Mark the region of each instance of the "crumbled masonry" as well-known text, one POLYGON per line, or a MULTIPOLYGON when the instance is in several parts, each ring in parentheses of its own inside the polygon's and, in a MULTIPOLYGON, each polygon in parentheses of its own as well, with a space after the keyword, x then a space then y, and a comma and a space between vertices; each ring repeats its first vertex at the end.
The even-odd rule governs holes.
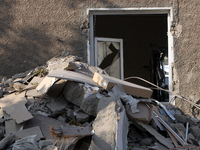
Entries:
POLYGON ((28 71, 14 75, 9 79, 4 78, 0 84, 0 149, 11 149, 15 150, 26 149, 35 149, 46 150, 50 149, 87 150, 112 150, 116 149, 123 150, 146 150, 150 149, 159 150, 175 149, 178 147, 185 149, 191 147, 200 148, 200 121, 187 115, 183 114, 181 110, 168 103, 156 103, 151 98, 152 90, 141 86, 108 76, 106 72, 97 67, 94 67, 82 62, 80 57, 67 54, 55 57, 50 60, 44 65, 28 71))

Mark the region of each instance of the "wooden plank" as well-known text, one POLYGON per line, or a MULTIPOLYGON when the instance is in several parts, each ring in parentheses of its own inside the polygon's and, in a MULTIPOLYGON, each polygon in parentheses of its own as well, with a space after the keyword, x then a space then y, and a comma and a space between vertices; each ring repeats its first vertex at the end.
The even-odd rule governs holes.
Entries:
POLYGON ((85 83, 85 82, 91 85, 98 86, 98 87, 100 86, 93 81, 91 76, 78 72, 73 71, 69 71, 58 69, 52 71, 47 75, 50 77, 54 77, 67 80, 71 81, 82 82, 80 83, 85 83))
POLYGON ((170 148, 174 148, 174 146, 171 142, 167 141, 169 140, 167 139, 163 136, 150 126, 147 124, 145 124, 141 122, 137 122, 137 124, 138 124, 144 128, 147 130, 145 131, 147 131, 151 134, 161 143, 165 146, 170 149, 170 148))
POLYGON ((142 97, 146 98, 150 98, 152 94, 152 90, 148 88, 132 83, 125 81, 109 76, 97 73, 96 71, 93 77, 93 81, 95 82, 102 87, 107 90, 110 90, 115 84, 119 84, 122 85, 123 88, 126 94, 142 97))
POLYGON ((15 120, 18 124, 30 119, 34 117, 30 114, 25 106, 25 105, 27 101, 24 95, 25 95, 25 92, 23 92, 17 95, 14 93, 7 96, 4 96, 6 97, 0 99, 0 107, 9 115, 15 120))

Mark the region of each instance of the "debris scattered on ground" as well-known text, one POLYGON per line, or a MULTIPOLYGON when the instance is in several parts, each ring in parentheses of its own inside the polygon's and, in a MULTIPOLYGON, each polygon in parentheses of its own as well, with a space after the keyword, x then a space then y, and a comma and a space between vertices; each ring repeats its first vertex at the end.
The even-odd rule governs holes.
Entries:
POLYGON ((91 150, 112 150, 110 149, 128 150, 155 149, 153 150, 177 149, 200 148, 200 129, 199 127, 200 121, 182 113, 182 111, 168 103, 163 103, 151 98, 152 90, 135 84, 108 76, 104 71, 97 67, 91 66, 85 63, 81 62, 81 58, 63 53, 63 54, 50 60, 44 65, 28 71, 14 75, 9 80, 5 77, 1 80, 0 87, 0 149, 11 149, 16 150, 35 149, 46 150, 50 149, 91 150))

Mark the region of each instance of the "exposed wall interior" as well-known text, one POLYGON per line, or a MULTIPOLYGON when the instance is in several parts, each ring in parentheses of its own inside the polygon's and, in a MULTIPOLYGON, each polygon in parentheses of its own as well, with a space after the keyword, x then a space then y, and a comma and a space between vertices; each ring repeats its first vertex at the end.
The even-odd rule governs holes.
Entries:
MULTIPOLYGON (((157 59, 160 55, 159 50, 160 52, 160 47, 165 48, 166 57, 167 59, 167 48, 168 44, 167 29, 167 14, 158 14, 154 15, 97 15, 93 17, 94 23, 94 37, 118 38, 123 39, 124 71, 124 78, 135 76, 143 78, 156 84, 157 80, 155 78, 156 75, 154 71, 156 71, 155 64, 158 60, 157 59)), ((151 86, 146 83, 137 79, 131 79, 128 81, 148 87, 151 86)))

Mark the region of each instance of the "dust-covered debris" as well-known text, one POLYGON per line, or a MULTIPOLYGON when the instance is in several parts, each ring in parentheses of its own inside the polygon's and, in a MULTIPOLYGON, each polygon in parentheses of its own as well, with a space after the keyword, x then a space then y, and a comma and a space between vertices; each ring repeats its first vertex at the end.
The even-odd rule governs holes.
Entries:
POLYGON ((185 114, 179 109, 169 104, 161 103, 157 100, 151 99, 152 90, 144 87, 117 79, 109 76, 100 68, 91 66, 85 63, 81 62, 81 58, 67 54, 69 52, 65 52, 59 56, 53 58, 43 65, 19 74, 14 75, 8 80, 5 76, 0 84, 0 107, 2 108, 0 122, 0 149, 4 149, 8 147, 11 149, 19 149, 28 148, 45 150, 50 149, 88 149, 92 150, 103 149, 107 150, 116 149, 126 149, 130 150, 149 149, 167 149, 179 147, 195 146, 195 148, 199 147, 200 139, 200 121, 185 114))

